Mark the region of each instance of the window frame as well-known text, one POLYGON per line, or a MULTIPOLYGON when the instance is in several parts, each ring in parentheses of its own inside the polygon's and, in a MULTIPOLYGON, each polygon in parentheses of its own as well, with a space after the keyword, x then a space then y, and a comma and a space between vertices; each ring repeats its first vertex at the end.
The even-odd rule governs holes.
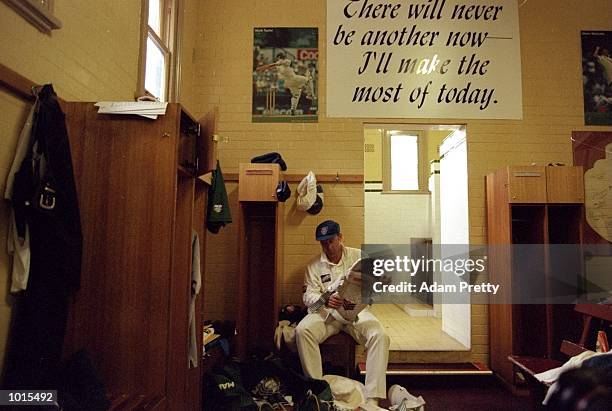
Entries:
POLYGON ((427 141, 425 131, 421 130, 398 128, 386 128, 382 130, 382 149, 383 153, 382 164, 382 194, 430 194, 427 185, 427 141), (395 131, 417 136, 418 164, 418 189, 414 190, 394 190, 391 188, 392 176, 391 151, 391 136, 395 131))
POLYGON ((161 101, 170 102, 175 102, 178 97, 178 83, 179 63, 178 55, 179 33, 179 14, 180 0, 160 0, 160 36, 148 25, 149 9, 149 0, 141 0, 141 35, 139 59, 139 74, 137 90, 135 97, 139 97, 145 95, 155 97, 152 93, 146 90, 145 86, 147 51, 147 41, 150 38, 160 50, 164 58, 165 81, 164 88, 164 94, 165 98, 161 101))

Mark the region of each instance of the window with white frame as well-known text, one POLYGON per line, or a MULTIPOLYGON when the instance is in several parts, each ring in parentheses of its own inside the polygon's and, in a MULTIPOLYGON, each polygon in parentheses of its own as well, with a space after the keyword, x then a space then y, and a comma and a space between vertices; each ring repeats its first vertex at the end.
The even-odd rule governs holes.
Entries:
POLYGON ((425 175, 426 149, 425 140, 422 132, 418 131, 392 130, 385 130, 383 137, 383 148, 384 152, 383 163, 383 192, 426 192, 425 175))
POLYGON ((141 59, 141 77, 139 90, 141 94, 149 94, 161 101, 169 101, 172 95, 174 86, 174 74, 175 70, 174 53, 177 7, 178 0, 143 0, 143 38, 143 43, 141 59))

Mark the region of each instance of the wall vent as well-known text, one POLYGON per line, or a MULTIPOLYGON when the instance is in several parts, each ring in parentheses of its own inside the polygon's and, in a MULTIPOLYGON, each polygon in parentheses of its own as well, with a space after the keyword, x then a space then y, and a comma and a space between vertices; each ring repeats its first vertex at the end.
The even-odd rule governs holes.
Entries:
POLYGON ((364 144, 364 152, 369 153, 375 152, 375 145, 373 144, 364 144))

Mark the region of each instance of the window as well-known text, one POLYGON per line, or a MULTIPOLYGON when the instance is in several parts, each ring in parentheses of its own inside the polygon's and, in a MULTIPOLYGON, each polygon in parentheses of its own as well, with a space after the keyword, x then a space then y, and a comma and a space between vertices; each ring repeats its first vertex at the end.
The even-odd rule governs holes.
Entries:
POLYGON ((5 0, 6 3, 42 32, 51 33, 51 30, 62 28, 61 22, 53 15, 54 7, 54 0, 5 0))
POLYGON ((139 94, 149 94, 161 101, 168 101, 174 98, 176 79, 175 81, 176 65, 175 50, 177 20, 176 22, 178 0, 143 0, 143 33, 141 49, 141 72, 139 94))
POLYGON ((394 130, 383 130, 383 192, 427 192, 427 188, 425 179, 426 171, 426 143, 422 131, 394 130))

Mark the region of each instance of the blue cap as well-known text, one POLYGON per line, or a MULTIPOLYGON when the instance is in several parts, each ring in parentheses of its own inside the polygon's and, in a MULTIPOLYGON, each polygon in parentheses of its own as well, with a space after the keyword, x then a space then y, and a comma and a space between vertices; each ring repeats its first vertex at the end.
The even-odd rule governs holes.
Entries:
POLYGON ((326 240, 340 234, 340 227, 338 223, 332 220, 326 220, 317 226, 315 236, 317 241, 321 241, 326 240))

